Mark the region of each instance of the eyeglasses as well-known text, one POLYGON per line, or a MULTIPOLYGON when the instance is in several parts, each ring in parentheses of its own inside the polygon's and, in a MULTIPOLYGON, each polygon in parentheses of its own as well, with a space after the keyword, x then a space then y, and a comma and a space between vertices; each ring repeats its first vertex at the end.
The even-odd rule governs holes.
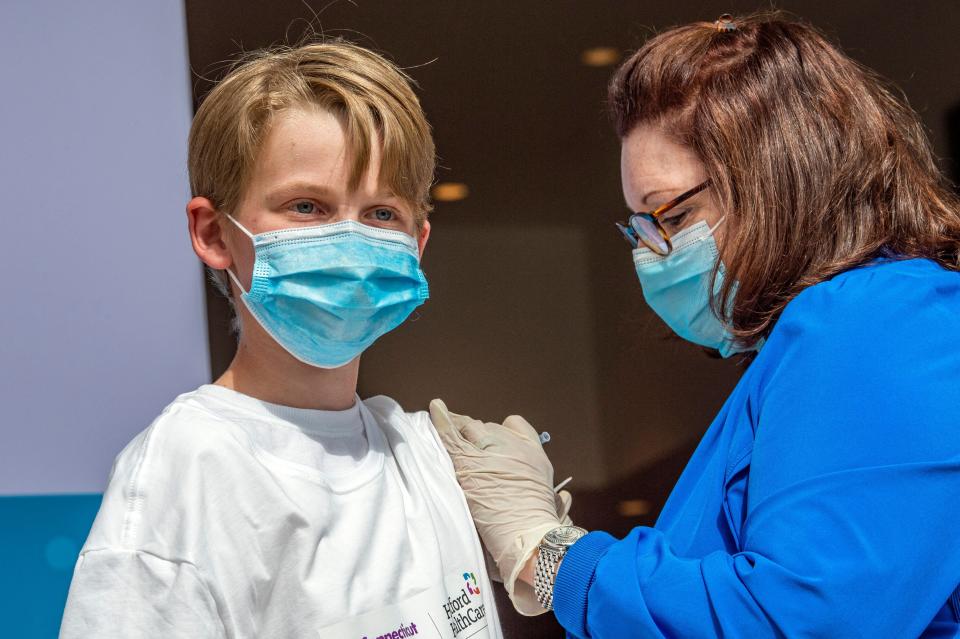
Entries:
POLYGON ((658 207, 650 212, 636 212, 631 215, 626 224, 616 223, 617 227, 631 246, 635 249, 639 247, 640 243, 659 255, 668 255, 672 250, 672 244, 669 235, 663 227, 660 221, 661 216, 688 199, 704 190, 710 186, 711 180, 707 180, 658 207))

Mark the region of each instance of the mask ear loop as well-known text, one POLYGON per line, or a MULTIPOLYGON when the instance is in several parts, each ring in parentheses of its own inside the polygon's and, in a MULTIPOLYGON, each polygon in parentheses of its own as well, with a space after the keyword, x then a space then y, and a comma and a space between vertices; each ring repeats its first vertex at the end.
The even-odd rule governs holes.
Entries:
POLYGON ((721 218, 710 230, 709 237, 713 238, 713 246, 716 253, 719 266, 721 273, 725 270, 723 263, 719 256, 719 247, 714 236, 714 232, 725 222, 727 215, 721 216, 721 218))
MULTIPOLYGON (((228 213, 224 212, 224 215, 238 228, 253 241, 255 236, 251 233, 232 216, 228 213)), ((241 292, 246 295, 248 291, 244 289, 238 278, 229 267, 224 269, 241 292)))
POLYGON ((710 235, 714 235, 713 234, 717 228, 721 226, 725 221, 727 215, 724 215, 714 226, 709 229, 710 233, 710 235))
MULTIPOLYGON (((695 240, 685 242, 686 238, 673 246, 674 250, 677 250, 704 241, 708 238, 712 237, 717 228, 718 228, 724 223, 727 216, 725 215, 719 219, 715 225, 711 227, 708 224, 708 233, 696 238, 695 240)), ((697 225, 695 225, 683 231, 684 232, 689 231, 697 225)), ((706 223, 705 220, 697 223, 706 223)), ((668 255, 663 257, 670 257, 668 255)))

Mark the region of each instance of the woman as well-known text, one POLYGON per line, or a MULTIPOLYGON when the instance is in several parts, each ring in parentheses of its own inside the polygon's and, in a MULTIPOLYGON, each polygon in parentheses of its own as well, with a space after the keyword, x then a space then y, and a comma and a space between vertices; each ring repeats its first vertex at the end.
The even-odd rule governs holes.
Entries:
POLYGON ((960 637, 960 423, 960 205, 939 172, 917 117, 876 75, 843 55, 810 26, 772 13, 682 26, 655 37, 621 66, 610 85, 610 101, 622 148, 623 193, 634 214, 620 228, 630 244, 644 297, 678 335, 724 354, 747 353, 753 360, 689 462, 654 528, 636 527, 625 539, 560 525, 553 508, 552 470, 529 424, 513 417, 501 428, 449 413, 440 401, 433 404, 432 415, 457 468, 474 517, 518 610, 529 614, 552 605, 561 624, 577 637, 960 637))

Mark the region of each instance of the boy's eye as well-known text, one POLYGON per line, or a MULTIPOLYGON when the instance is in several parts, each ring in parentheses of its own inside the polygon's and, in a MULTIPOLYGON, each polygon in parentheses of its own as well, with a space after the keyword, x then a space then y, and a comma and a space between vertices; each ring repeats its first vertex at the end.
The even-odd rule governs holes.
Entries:
POLYGON ((309 215, 317 212, 317 207, 313 202, 307 201, 297 201, 293 206, 293 208, 297 213, 305 215, 309 215))
POLYGON ((379 208, 374 211, 374 216, 377 221, 384 222, 390 222, 395 218, 395 214, 392 210, 383 208, 379 208))

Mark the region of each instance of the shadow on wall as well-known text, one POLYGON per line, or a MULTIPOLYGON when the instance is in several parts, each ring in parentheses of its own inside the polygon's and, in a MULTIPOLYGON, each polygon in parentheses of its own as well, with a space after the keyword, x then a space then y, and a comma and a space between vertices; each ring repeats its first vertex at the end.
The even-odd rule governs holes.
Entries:
POLYGON ((0 547, 0 566, 3 572, 0 582, 0 636, 44 639, 57 637, 70 582, 80 549, 89 532, 101 502, 101 494, 84 495, 0 497, 0 547))

